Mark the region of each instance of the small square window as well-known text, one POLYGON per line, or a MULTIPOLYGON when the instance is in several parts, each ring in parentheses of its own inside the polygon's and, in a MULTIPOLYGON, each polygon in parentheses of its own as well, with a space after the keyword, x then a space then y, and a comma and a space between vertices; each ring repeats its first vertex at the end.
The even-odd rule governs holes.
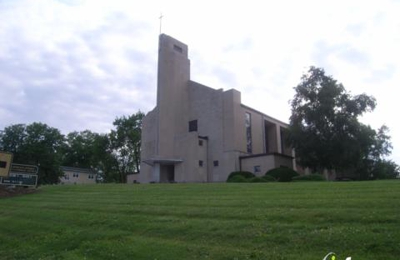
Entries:
POLYGON ((215 167, 219 166, 219 162, 220 161, 217 160, 213 161, 214 168, 215 167))
POLYGON ((258 166, 254 166, 254 172, 257 173, 261 172, 261 166, 257 165, 258 166))
POLYGON ((7 162, 5 161, 0 161, 0 168, 6 168, 7 166, 7 162))
POLYGON ((173 48, 174 50, 180 53, 184 52, 183 51, 183 50, 180 46, 176 45, 174 45, 173 48))
POLYGON ((189 121, 189 132, 193 132, 197 131, 197 120, 191 120, 193 121, 189 121))
POLYGON ((203 140, 199 140, 199 146, 203 146, 203 140))
POLYGON ((203 167, 203 161, 201 160, 199 160, 199 166, 202 167, 203 167))

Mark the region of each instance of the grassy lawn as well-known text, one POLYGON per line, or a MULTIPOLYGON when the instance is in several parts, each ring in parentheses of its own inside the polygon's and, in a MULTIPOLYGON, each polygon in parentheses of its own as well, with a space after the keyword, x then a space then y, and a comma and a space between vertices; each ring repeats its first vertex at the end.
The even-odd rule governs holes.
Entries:
POLYGON ((0 199, 0 259, 273 259, 320 260, 330 251, 336 252, 339 260, 352 255, 352 260, 381 259, 400 259, 400 181, 376 181, 368 182, 278 183, 210 184, 155 184, 125 185, 51 186, 41 187, 39 193, 0 199))

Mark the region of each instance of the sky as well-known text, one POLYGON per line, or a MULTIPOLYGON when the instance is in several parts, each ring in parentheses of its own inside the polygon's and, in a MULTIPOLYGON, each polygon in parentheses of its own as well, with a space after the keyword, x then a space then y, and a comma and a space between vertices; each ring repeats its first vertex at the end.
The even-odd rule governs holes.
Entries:
POLYGON ((0 130, 12 124, 41 122, 58 129, 64 134, 74 131, 90 130, 99 133, 108 133, 113 127, 112 122, 118 117, 127 116, 139 111, 148 112, 154 108, 156 101, 157 49, 160 30, 188 45, 192 80, 216 89, 238 89, 242 95, 242 103, 287 123, 291 114, 289 101, 294 95, 294 89, 300 82, 301 76, 312 66, 324 68, 327 74, 338 80, 353 95, 364 93, 374 96, 377 101, 377 108, 359 119, 375 129, 384 124, 389 127, 394 151, 389 158, 400 164, 400 123, 397 118, 394 105, 398 102, 400 75, 400 0, 362 1, 318 1, 304 0, 254 1, 208 1, 175 1, 65 0, 0 0, 0 130), (164 15, 160 24, 160 14, 164 15))

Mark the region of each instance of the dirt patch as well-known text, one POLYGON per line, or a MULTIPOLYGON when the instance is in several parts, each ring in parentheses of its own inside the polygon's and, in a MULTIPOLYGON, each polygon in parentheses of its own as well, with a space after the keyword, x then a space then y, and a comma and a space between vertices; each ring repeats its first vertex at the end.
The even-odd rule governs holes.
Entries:
POLYGON ((0 185, 0 198, 11 197, 19 196, 20 195, 29 194, 37 192, 38 190, 34 188, 16 187, 10 186, 0 185))

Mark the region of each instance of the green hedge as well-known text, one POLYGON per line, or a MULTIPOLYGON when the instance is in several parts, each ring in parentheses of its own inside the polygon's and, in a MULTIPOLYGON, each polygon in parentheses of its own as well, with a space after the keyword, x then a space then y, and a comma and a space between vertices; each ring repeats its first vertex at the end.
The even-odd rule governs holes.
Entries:
POLYGON ((292 181, 292 178, 300 175, 295 171, 292 169, 285 167, 281 167, 279 168, 275 168, 268 171, 265 175, 267 176, 271 176, 277 180, 279 182, 288 182, 292 181))
POLYGON ((232 182, 230 181, 233 177, 237 176, 241 176, 246 179, 250 179, 256 176, 253 173, 245 171, 234 171, 236 172, 232 172, 229 176, 228 175, 227 182, 232 182))
POLYGON ((250 179, 250 182, 256 183, 259 182, 274 182, 277 180, 271 176, 263 176, 261 177, 254 177, 250 179))
POLYGON ((228 178, 227 182, 234 183, 241 183, 248 182, 252 179, 246 178, 244 176, 240 175, 236 175, 230 178, 228 178))
POLYGON ((260 178, 262 178, 264 182, 276 182, 276 179, 273 177, 269 175, 265 175, 260 178))
POLYGON ((324 176, 323 176, 319 174, 310 174, 312 175, 308 175, 293 177, 292 180, 295 181, 325 181, 325 180, 324 176))
POLYGON ((254 177, 250 179, 250 182, 255 183, 265 182, 264 181, 261 177, 254 177))
POLYGON ((261 177, 255 176, 253 173, 245 171, 238 171, 236 172, 232 172, 228 177, 227 182, 236 183, 240 183, 249 182, 253 183, 270 182, 274 182, 277 180, 272 176, 266 175, 261 177))

